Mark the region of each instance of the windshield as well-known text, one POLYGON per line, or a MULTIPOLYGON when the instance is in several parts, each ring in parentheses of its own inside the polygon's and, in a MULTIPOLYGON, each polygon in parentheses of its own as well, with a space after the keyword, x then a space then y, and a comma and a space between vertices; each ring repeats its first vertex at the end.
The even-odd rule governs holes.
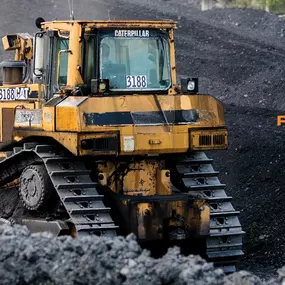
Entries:
POLYGON ((134 31, 117 31, 111 36, 105 36, 100 43, 100 75, 101 79, 109 79, 110 87, 111 91, 127 90, 132 91, 145 90, 166 90, 171 86, 168 42, 164 37, 158 36, 150 37, 150 31, 134 31))

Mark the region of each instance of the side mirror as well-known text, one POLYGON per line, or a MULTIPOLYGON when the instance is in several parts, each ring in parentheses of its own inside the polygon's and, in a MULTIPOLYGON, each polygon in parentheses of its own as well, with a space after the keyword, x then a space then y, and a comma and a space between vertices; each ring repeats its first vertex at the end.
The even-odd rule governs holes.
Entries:
POLYGON ((34 43, 34 56, 33 73, 36 77, 40 78, 43 74, 44 64, 44 42, 43 33, 37 33, 35 34, 34 43))

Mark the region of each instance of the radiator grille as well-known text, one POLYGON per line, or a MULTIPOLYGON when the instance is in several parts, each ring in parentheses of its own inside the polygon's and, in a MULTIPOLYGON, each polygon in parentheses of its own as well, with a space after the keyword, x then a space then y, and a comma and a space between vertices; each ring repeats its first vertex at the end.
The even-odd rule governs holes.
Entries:
POLYGON ((202 146, 219 145, 224 145, 225 143, 225 135, 223 134, 215 134, 213 135, 199 135, 199 145, 202 146))
POLYGON ((213 135, 213 144, 216 145, 224 145, 225 143, 225 135, 223 134, 217 134, 213 135))
POLYGON ((82 149, 88 150, 99 151, 118 151, 118 141, 117 137, 108 137, 106 138, 99 138, 89 139, 81 141, 81 145, 82 149))
POLYGON ((190 148, 194 150, 203 149, 203 150, 218 149, 226 149, 228 145, 228 135, 227 130, 216 130, 210 131, 205 130, 201 131, 191 131, 190 136, 191 139, 190 144, 190 148))
POLYGON ((210 135, 200 135, 199 138, 199 144, 200 146, 204 146, 211 145, 212 143, 212 136, 210 135))
POLYGON ((101 150, 99 151, 107 150, 109 149, 110 141, 110 139, 108 138, 96 138, 98 139, 94 139, 94 150, 101 150))

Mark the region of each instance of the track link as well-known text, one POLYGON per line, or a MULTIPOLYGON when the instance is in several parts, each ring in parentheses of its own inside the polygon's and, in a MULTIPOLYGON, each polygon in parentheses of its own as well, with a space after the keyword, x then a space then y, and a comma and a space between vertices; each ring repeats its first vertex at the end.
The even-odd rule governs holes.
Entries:
POLYGON ((220 267, 226 272, 234 272, 236 263, 238 258, 243 255, 242 246, 242 236, 244 235, 238 218, 239 212, 234 209, 231 203, 232 197, 227 196, 225 189, 225 184, 221 184, 217 176, 218 172, 214 171, 212 164, 213 160, 208 158, 204 152, 193 152, 190 156, 181 161, 180 160, 176 166, 176 170, 181 180, 184 190, 188 191, 188 194, 198 199, 206 200, 210 207, 210 234, 206 242, 206 253, 209 261, 213 261, 216 266, 220 267))
POLYGON ((105 207, 103 201, 104 195, 99 195, 96 188, 97 184, 93 183, 89 175, 90 171, 85 168, 84 162, 79 160, 75 157, 56 146, 52 145, 46 145, 34 143, 24 143, 22 147, 16 147, 11 151, 6 152, 0 163, 0 187, 12 181, 19 176, 25 167, 34 163, 41 163, 45 165, 47 172, 63 206, 69 216, 67 222, 71 222, 74 224, 78 237, 91 234, 95 234, 101 236, 116 236, 116 231, 117 227, 110 216, 110 208, 105 207))

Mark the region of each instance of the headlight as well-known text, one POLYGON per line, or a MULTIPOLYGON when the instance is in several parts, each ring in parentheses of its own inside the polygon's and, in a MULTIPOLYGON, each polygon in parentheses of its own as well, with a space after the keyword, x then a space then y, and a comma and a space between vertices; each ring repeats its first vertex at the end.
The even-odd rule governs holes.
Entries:
POLYGON ((99 84, 99 91, 100 93, 104 93, 106 90, 106 82, 102 82, 100 83, 99 84))
POLYGON ((109 79, 91 79, 91 94, 98 94, 102 95, 102 94, 110 92, 109 91, 109 79))
POLYGON ((187 85, 187 90, 190 91, 194 91, 195 89, 195 82, 193 81, 189 81, 187 85))
POLYGON ((197 94, 198 92, 198 78, 182 78, 181 81, 181 94, 197 94))

